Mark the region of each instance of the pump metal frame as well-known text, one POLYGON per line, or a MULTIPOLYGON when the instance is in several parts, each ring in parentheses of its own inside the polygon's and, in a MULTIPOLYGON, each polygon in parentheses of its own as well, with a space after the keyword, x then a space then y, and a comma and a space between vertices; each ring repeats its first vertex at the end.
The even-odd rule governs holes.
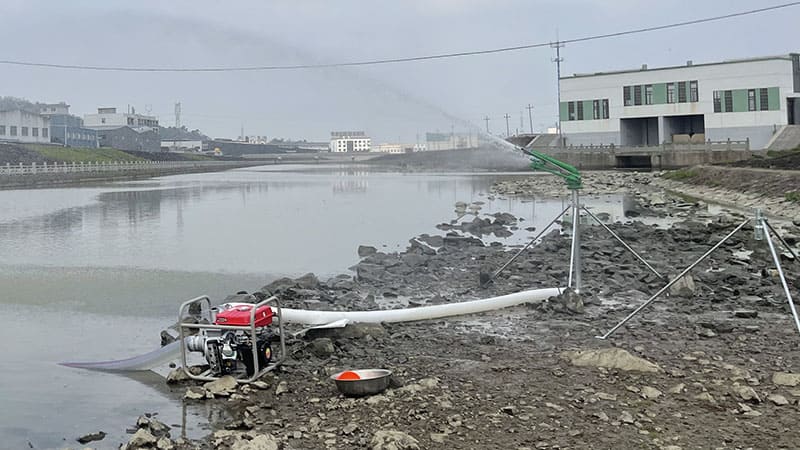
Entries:
POLYGON ((747 218, 721 240, 685 269, 665 286, 603 335, 595 337, 604 340, 608 338, 656 300, 694 268, 714 252, 749 223, 755 221, 755 240, 766 240, 785 294, 789 303, 790 309, 797 329, 800 334, 800 320, 780 262, 780 258, 772 241, 771 233, 775 235, 785 248, 794 258, 794 262, 799 262, 797 255, 763 215, 758 208, 755 213, 755 218, 747 218))
POLYGON ((248 326, 239 326, 193 323, 184 322, 189 305, 201 304, 201 313, 206 310, 210 316, 203 319, 210 319, 211 304, 208 296, 203 295, 182 303, 178 311, 178 322, 177 326, 179 335, 181 360, 183 371, 189 378, 200 381, 213 381, 221 378, 210 375, 210 369, 199 375, 194 375, 189 371, 187 362, 186 331, 206 329, 219 330, 246 331, 250 334, 254 368, 253 375, 249 377, 243 376, 235 377, 236 381, 243 384, 252 383, 267 373, 282 365, 286 357, 285 335, 283 326, 282 311, 279 299, 274 296, 253 305, 250 311, 250 321, 248 326), (274 356, 266 367, 261 368, 258 359, 258 351, 256 343, 257 336, 255 322, 255 314, 258 308, 274 302, 278 325, 280 341, 280 352, 277 361, 274 356))

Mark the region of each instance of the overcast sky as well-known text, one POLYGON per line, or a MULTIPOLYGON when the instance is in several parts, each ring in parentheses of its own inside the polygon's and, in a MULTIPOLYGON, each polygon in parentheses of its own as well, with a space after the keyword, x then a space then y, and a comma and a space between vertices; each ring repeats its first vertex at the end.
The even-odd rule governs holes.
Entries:
MULTIPOLYGON (((487 49, 556 40, 556 31, 564 39, 682 21, 779 4, 786 0, 516 0, 328 0, 222 1, 184 0, 123 2, 107 0, 4 0, 0 20, 0 59, 69 64, 164 67, 238 66, 325 63, 487 49)), ((212 136, 237 137, 242 124, 247 135, 327 140, 331 130, 365 130, 377 141, 412 141, 430 131, 466 128, 446 113, 485 128, 483 117, 489 115, 491 132, 505 134, 504 114, 509 113, 512 132, 522 124, 528 129, 527 104, 534 104, 534 126, 538 131, 556 122, 556 78, 551 49, 533 49, 500 54, 367 67, 294 71, 237 73, 138 73, 96 72, 0 66, 0 93, 45 102, 67 101, 79 116, 101 107, 134 105, 139 113, 149 110, 165 125, 174 125, 174 101, 182 102, 182 123, 212 136)), ((563 49, 563 74, 639 67, 644 62, 651 67, 786 53, 800 51, 796 30, 800 6, 774 12, 678 29, 571 45, 563 49)))

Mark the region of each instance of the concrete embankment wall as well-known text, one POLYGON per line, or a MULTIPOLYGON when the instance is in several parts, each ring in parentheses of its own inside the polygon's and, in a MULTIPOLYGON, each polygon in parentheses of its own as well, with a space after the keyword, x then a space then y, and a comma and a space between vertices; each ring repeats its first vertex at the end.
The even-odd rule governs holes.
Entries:
MULTIPOLYGON (((564 150, 550 149, 541 151, 582 170, 604 170, 617 168, 648 167, 655 169, 671 169, 706 164, 714 164, 732 162, 750 159, 755 152, 740 150, 669 150, 654 152, 611 151, 585 148, 564 150)), ((516 154, 511 151, 500 150, 495 148, 473 149, 423 152, 407 154, 394 154, 377 157, 366 163, 371 164, 393 166, 410 169, 422 169, 479 171, 483 170, 500 171, 526 170, 529 166, 529 159, 521 153, 516 154)))
POLYGON ((643 167, 648 165, 654 169, 673 169, 705 164, 714 164, 734 162, 750 159, 754 153, 750 151, 734 150, 669 150, 657 153, 616 152, 592 150, 581 150, 577 149, 568 151, 547 151, 547 153, 560 160, 584 170, 598 170, 618 168, 643 167))
POLYGON ((246 162, 231 162, 233 163, 217 166, 197 166, 189 164, 185 167, 161 168, 151 168, 119 172, 102 172, 52 173, 26 174, 22 175, 6 175, 0 176, 0 189, 14 189, 33 188, 113 181, 135 180, 172 175, 223 171, 238 168, 262 165, 262 163, 246 162))

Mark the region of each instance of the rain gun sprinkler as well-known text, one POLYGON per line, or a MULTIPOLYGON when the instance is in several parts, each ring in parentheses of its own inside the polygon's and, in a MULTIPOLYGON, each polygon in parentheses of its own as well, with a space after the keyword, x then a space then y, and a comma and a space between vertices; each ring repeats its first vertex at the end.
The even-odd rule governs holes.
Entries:
POLYGON ((579 294, 581 290, 581 269, 580 234, 580 216, 582 210, 613 236, 624 248, 630 252, 661 280, 665 278, 586 207, 581 205, 579 191, 583 187, 581 174, 578 169, 573 166, 541 152, 520 147, 515 147, 520 151, 531 158, 531 169, 546 172, 561 177, 565 181, 567 189, 571 191, 571 203, 531 240, 504 264, 494 272, 490 274, 480 273, 480 287, 485 287, 491 282, 526 250, 536 242, 559 220, 571 209, 573 220, 568 286, 579 294))

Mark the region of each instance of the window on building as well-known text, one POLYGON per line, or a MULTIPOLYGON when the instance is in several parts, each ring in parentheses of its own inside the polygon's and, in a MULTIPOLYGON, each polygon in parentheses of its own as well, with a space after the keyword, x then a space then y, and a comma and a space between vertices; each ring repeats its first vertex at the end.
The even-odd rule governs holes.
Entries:
POLYGON ((36 127, 33 127, 32 130, 32 136, 34 137, 38 137, 39 131, 40 130, 36 127))
POLYGON ((675 83, 668 83, 667 86, 667 103, 675 103, 675 83))
POLYGON ((713 109, 715 113, 719 113, 722 111, 721 108, 721 92, 719 91, 714 91, 713 94, 713 109))
POLYGON ((595 120, 600 119, 601 117, 600 104, 600 100, 594 100, 593 103, 593 114, 592 118, 595 120))
POLYGON ((609 117, 609 100, 607 99, 603 99, 602 104, 602 115, 603 119, 608 119, 609 117))
POLYGON ((652 105, 653 103, 653 86, 651 85, 645 85, 645 105, 652 105))
POLYGON ((698 81, 695 80, 690 82, 690 102, 698 102, 699 100, 698 81))
POLYGON ((572 121, 576 120, 575 117, 575 102, 568 102, 568 120, 572 121))
POLYGON ((686 82, 679 82, 678 85, 678 101, 679 103, 683 103, 687 102, 687 97, 686 82))
POLYGON ((29 132, 28 127, 21 127, 21 135, 24 136, 28 136, 29 132))
POLYGON ((577 120, 584 120, 584 114, 583 101, 578 101, 577 104, 577 120))
POLYGON ((728 90, 724 92, 724 99, 725 111, 728 112, 732 112, 733 110, 733 100, 732 91, 728 90))
POLYGON ((6 127, 4 125, 0 125, 0 135, 5 135, 6 133, 6 127))
POLYGON ((629 106, 633 105, 633 102, 631 90, 631 86, 626 86, 623 88, 624 104, 625 106, 629 106))
POLYGON ((756 93, 755 89, 752 89, 748 90, 748 111, 756 111, 756 93))
POLYGON ((17 127, 15 126, 10 126, 10 136, 17 136, 17 127))
POLYGON ((44 138, 48 138, 48 128, 42 128, 42 137, 44 138))
POLYGON ((634 105, 642 105, 642 86, 638 85, 633 87, 634 97, 634 105))
POLYGON ((766 88, 761 88, 760 90, 759 88, 760 104, 760 109, 761 111, 765 111, 769 110, 769 100, 768 89, 766 88))

